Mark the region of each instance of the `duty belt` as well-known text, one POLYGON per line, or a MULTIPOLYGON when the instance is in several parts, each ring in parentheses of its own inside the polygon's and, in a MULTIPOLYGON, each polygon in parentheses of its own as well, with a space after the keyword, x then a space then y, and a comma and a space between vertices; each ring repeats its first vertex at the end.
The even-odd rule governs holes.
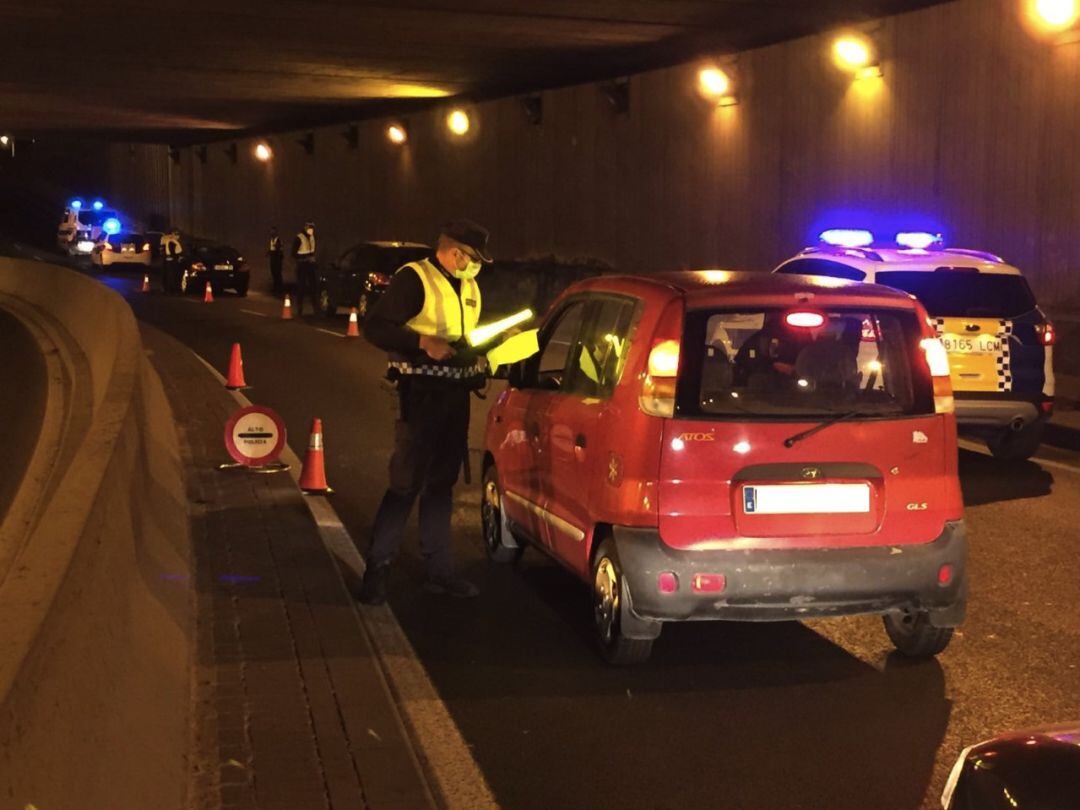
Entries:
POLYGON ((466 367, 436 366, 428 365, 416 365, 408 362, 396 361, 390 361, 389 367, 402 375, 412 375, 464 380, 474 378, 483 374, 479 366, 475 365, 466 367))

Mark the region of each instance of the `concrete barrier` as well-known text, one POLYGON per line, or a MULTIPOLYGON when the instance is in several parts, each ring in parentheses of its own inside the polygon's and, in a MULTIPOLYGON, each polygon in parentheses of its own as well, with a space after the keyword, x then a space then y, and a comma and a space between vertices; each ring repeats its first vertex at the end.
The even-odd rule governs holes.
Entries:
POLYGON ((58 416, 39 442, 38 465, 16 494, 24 530, 14 551, 10 566, 0 576, 0 805, 18 808, 181 808, 186 806, 192 624, 186 501, 174 422, 160 383, 144 356, 135 320, 123 299, 95 281, 65 269, 28 261, 0 259, 0 302, 31 327, 50 362, 61 367, 50 388, 50 405, 58 416))

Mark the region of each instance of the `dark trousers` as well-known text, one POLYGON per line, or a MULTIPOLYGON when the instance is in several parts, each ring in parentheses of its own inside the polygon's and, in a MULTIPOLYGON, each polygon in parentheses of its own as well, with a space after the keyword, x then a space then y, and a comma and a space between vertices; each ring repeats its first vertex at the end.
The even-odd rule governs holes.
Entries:
POLYGON ((274 294, 282 294, 284 287, 282 273, 283 257, 281 253, 271 253, 269 256, 269 264, 273 287, 274 294))
POLYGON ((422 378, 405 378, 399 385, 400 414, 395 426, 395 447, 390 463, 390 484, 377 511, 367 563, 376 566, 390 563, 399 551, 408 519, 418 495, 420 543, 429 578, 449 577, 453 570, 451 539, 452 490, 457 480, 467 444, 469 420, 469 389, 459 384, 443 380, 422 378))
POLYGON ((317 284, 317 267, 315 262, 309 261, 298 261, 296 266, 297 280, 297 298, 295 314, 299 316, 302 314, 305 296, 309 298, 314 312, 317 304, 316 288, 317 284))
POLYGON ((165 256, 163 263, 163 268, 162 283, 163 291, 168 294, 180 293, 180 264, 177 258, 172 258, 165 256))

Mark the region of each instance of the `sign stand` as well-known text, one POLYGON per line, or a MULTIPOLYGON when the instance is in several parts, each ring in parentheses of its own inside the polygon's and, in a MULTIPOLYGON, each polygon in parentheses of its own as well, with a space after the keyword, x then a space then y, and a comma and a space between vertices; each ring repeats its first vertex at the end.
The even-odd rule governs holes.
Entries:
POLYGON ((264 406, 250 406, 241 409, 232 415, 225 425, 224 438, 226 449, 234 461, 218 465, 217 470, 246 468, 255 473, 272 474, 289 470, 290 466, 278 460, 286 444, 286 430, 284 422, 276 412, 264 406))

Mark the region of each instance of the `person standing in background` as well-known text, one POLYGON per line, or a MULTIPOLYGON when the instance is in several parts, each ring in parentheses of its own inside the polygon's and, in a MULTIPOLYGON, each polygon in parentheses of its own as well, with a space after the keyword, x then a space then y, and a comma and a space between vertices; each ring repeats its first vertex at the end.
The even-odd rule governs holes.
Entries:
POLYGON ((305 296, 310 298, 313 311, 316 305, 317 265, 315 226, 312 221, 307 221, 302 230, 297 234, 293 244, 293 254, 296 261, 297 289, 296 316, 302 315, 305 296))
POLYGON ((272 226, 270 230, 268 251, 269 267, 272 279, 273 291, 274 295, 280 295, 284 290, 284 286, 282 276, 283 254, 283 247, 276 226, 272 226))

